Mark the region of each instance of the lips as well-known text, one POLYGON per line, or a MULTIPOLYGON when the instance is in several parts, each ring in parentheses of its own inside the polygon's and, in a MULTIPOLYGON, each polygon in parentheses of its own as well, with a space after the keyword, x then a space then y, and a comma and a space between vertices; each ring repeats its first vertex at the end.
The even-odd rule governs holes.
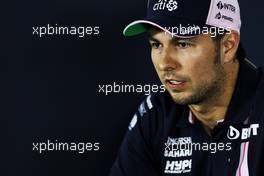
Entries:
POLYGON ((185 87, 186 85, 186 81, 173 79, 167 79, 165 82, 167 87, 171 89, 172 90, 178 91, 182 91, 185 87))
POLYGON ((169 83, 174 85, 178 85, 184 83, 182 81, 172 80, 168 80, 169 83))

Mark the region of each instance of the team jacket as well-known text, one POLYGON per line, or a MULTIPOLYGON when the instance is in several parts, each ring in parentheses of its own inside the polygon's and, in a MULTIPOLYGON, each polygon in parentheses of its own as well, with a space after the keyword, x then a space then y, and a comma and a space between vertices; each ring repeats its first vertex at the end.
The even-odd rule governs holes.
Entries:
POLYGON ((152 95, 146 98, 141 105, 131 121, 115 162, 110 173, 111 176, 170 176, 174 175, 185 176, 264 176, 264 133, 263 129, 264 121, 264 81, 261 69, 257 68, 246 59, 241 61, 235 89, 225 117, 224 121, 219 121, 213 130, 211 136, 208 135, 202 125, 192 114, 187 106, 179 105, 175 104, 167 92, 152 95))

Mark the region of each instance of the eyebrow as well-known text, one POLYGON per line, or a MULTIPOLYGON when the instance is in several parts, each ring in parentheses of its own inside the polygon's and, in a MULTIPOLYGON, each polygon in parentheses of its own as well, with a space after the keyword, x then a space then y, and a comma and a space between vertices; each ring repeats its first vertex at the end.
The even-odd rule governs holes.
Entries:
POLYGON ((148 40, 156 42, 161 43, 160 41, 149 34, 148 34, 147 38, 148 36, 148 40))
MULTIPOLYGON (((170 39, 170 43, 173 43, 178 41, 181 40, 193 41, 196 39, 192 38, 186 38, 172 37, 174 38, 170 39)), ((158 43, 162 43, 161 42, 150 34, 148 34, 148 37, 147 35, 149 41, 153 41, 158 43)))

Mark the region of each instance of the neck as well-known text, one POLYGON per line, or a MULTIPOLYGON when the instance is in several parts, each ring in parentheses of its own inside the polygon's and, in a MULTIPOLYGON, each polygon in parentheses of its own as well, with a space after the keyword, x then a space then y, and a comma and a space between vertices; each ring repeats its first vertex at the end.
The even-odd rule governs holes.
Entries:
POLYGON ((217 125, 217 121, 222 120, 224 119, 235 88, 239 67, 239 65, 238 61, 236 61, 231 63, 227 63, 225 66, 225 70, 227 74, 227 78, 224 85, 222 86, 224 87, 223 91, 219 92, 219 95, 214 97, 213 98, 203 102, 196 104, 189 105, 189 107, 198 120, 202 122, 202 123, 207 129, 205 130, 211 130, 217 125))

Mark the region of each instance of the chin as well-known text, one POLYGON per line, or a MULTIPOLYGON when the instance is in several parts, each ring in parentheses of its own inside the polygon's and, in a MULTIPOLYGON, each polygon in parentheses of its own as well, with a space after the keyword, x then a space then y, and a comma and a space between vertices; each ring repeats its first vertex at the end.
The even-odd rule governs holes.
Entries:
POLYGON ((190 96, 191 98, 190 94, 189 96, 187 95, 183 95, 186 93, 174 93, 174 92, 170 94, 174 102, 181 105, 185 105, 190 104, 190 98, 191 100, 190 96))
POLYGON ((198 95, 185 92, 177 93, 173 92, 171 93, 170 91, 170 94, 173 100, 176 104, 183 105, 197 104, 201 102, 202 98, 202 97, 198 95))

